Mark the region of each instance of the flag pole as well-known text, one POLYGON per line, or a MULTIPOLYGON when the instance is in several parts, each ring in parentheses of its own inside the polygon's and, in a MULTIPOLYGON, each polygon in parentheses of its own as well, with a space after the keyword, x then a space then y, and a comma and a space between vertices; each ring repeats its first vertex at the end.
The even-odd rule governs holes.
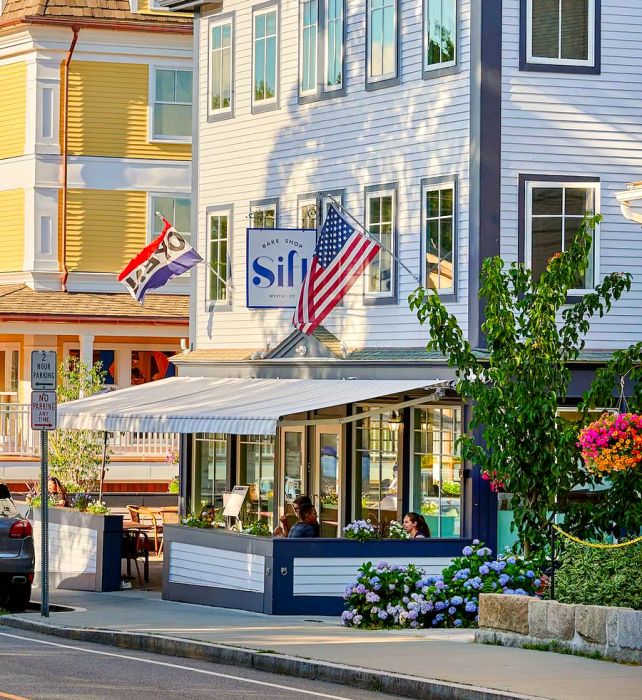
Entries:
POLYGON ((369 232, 367 231, 366 227, 353 216, 335 197, 328 193, 322 196, 328 199, 351 219, 356 224, 366 237, 374 241, 398 263, 403 269, 407 271, 410 276, 420 285, 422 284, 418 276, 406 265, 401 261, 397 255, 369 232))
MULTIPOLYGON (((206 260, 206 263, 210 270, 225 287, 233 291, 235 290, 234 285, 229 281, 222 278, 218 272, 214 268, 209 260, 206 260)), ((167 224, 170 224, 162 215, 159 211, 155 211, 155 215, 167 224)), ((205 258, 202 259, 205 260, 205 258)))

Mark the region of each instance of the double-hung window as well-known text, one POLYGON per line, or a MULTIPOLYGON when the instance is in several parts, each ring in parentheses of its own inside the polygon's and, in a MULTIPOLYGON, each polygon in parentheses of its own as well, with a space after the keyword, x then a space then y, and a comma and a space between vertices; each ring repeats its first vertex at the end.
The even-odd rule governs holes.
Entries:
MULTIPOLYGON (((299 29, 299 97, 306 101, 343 94, 344 85, 345 37, 345 0, 300 0, 299 29)), ((398 0, 374 0, 389 4, 398 0)))
MULTIPOLYGON (((534 278, 538 279, 553 256, 568 249, 574 240, 585 213, 598 211, 599 182, 572 182, 528 181, 526 185, 525 265, 531 269, 534 278)), ((577 290, 591 289, 595 286, 597 259, 596 252, 597 242, 594 240, 586 273, 577 279, 577 290)))
POLYGON ((300 19, 300 96, 316 94, 317 90, 318 58, 318 35, 319 17, 318 0, 305 0, 301 3, 300 10, 301 14, 300 19))
POLYGON ((457 62, 457 44, 458 0, 424 0, 424 73, 441 69, 455 67, 457 62))
POLYGON ((278 97, 278 11, 276 7, 270 7, 253 13, 253 103, 255 107, 271 107, 276 106, 278 97))
POLYGON ((456 235, 456 187, 454 181, 433 184, 429 181, 423 185, 422 198, 422 211, 425 261, 424 266, 424 282, 426 287, 435 291, 441 295, 455 295, 456 235))
POLYGON ((300 197, 298 203, 299 217, 299 224, 302 229, 315 229, 317 225, 316 215, 317 205, 316 197, 312 197, 308 198, 304 197, 300 197))
POLYGON ((375 83, 396 78, 398 74, 398 19, 397 0, 368 0, 367 7, 368 16, 367 21, 367 77, 368 83, 375 83))
POLYGON ((229 251, 231 231, 231 210, 218 209, 209 212, 208 219, 208 261, 209 265, 208 276, 208 301, 215 303, 229 303, 228 294, 228 287, 230 276, 230 268, 229 251))
POLYGON ((156 212, 160 213, 188 243, 191 243, 191 201, 190 197, 161 195, 151 195, 150 217, 152 224, 149 230, 153 239, 162 232, 164 225, 160 217, 156 216, 156 212))
POLYGON ((340 90, 343 86, 344 72, 344 0, 325 0, 324 26, 325 72, 324 91, 340 90))
POLYGON ((251 214, 250 216, 252 228, 275 229, 277 224, 277 213, 278 205, 276 201, 271 201, 269 202, 264 202, 250 203, 251 214))
POLYGON ((526 63, 531 64, 594 68, 596 64, 596 0, 526 0, 526 63))
POLYGON ((233 109, 233 27, 232 18, 215 22, 210 25, 210 55, 209 112, 210 116, 221 116, 231 114, 233 109))
POLYGON ((192 70, 155 68, 153 78, 154 94, 153 105, 152 128, 153 138, 158 140, 190 142, 192 132, 192 70))
POLYGON ((366 227, 371 236, 381 242, 387 250, 382 248, 366 269, 365 280, 365 291, 366 301, 377 299, 393 299, 395 294, 395 278, 396 274, 394 260, 392 254, 395 248, 396 190, 392 187, 377 189, 366 190, 366 227))

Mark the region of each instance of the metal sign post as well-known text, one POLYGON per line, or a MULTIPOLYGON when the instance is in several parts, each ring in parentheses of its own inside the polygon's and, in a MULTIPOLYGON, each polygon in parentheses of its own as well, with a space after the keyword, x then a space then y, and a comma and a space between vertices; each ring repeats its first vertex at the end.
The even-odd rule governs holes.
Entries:
POLYGON ((41 430, 41 482, 40 486, 41 504, 41 617, 49 617, 49 572, 48 549, 48 431, 56 429, 57 419, 57 398, 56 394, 57 376, 57 353, 50 351, 33 351, 31 357, 31 424, 32 430, 41 430))

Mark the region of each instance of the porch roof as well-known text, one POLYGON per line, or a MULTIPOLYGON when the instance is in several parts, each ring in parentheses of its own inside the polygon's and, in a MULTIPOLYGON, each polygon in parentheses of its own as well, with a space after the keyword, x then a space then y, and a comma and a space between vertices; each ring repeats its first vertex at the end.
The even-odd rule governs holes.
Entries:
MULTIPOLYGON (((308 411, 368 400, 395 394, 400 394, 419 389, 450 385, 449 381, 431 380, 333 380, 185 377, 176 377, 106 393, 58 405, 58 427, 107 431, 167 433, 214 433, 268 435, 275 434, 282 418, 308 411)), ((427 396, 419 400, 405 401, 404 406, 429 400, 427 396)))

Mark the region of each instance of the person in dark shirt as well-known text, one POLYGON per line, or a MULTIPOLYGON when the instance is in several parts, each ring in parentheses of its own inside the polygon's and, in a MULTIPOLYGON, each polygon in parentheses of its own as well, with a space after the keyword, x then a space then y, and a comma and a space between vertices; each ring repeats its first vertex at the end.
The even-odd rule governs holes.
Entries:
MULTIPOLYGON (((280 519, 280 524, 273 534, 278 537, 288 537, 291 528, 288 522, 288 515, 283 515, 280 519)), ((313 505, 310 497, 306 495, 299 495, 292 503, 295 515, 299 519, 299 510, 302 505, 313 505)), ((315 531, 315 537, 320 537, 320 526, 317 520, 312 524, 315 531)))
POLYGON ((298 521, 289 531, 288 538, 317 537, 318 527, 317 515, 316 510, 312 504, 304 504, 299 507, 298 521))

